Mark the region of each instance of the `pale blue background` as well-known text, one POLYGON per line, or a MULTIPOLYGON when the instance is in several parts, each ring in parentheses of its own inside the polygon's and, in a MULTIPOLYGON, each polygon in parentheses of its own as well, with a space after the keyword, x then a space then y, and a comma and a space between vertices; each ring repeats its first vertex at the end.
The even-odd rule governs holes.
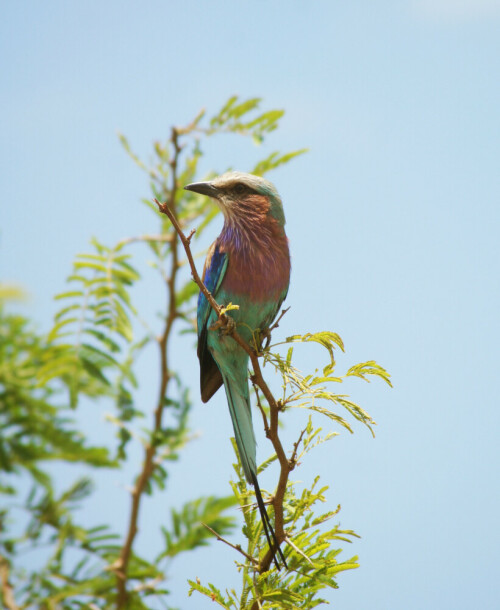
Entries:
MULTIPOLYGON (((500 5, 492 0, 463 0, 268 2, 5 2, 0 12, 0 106, 1 278, 25 284, 32 297, 22 308, 47 329, 56 306, 50 298, 63 288, 73 255, 85 249, 92 234, 110 245, 122 237, 154 230, 155 220, 138 201, 149 194, 147 180, 117 145, 116 130, 126 133, 137 152, 148 157, 152 140, 168 136, 169 125, 187 123, 203 105, 212 113, 232 94, 264 97, 263 107, 284 107, 287 113, 281 127, 262 149, 228 138, 208 146, 205 167, 247 169, 265 153, 307 146, 311 152, 271 175, 285 201, 293 259, 292 286, 287 303, 293 307, 280 327, 283 334, 331 328, 343 336, 348 354, 339 358, 339 368, 374 357, 392 373, 395 386, 352 384, 349 388, 378 421, 376 440, 358 426, 354 437, 345 433, 313 453, 296 478, 309 480, 318 472, 330 487, 327 509, 341 502, 340 524, 363 535, 342 556, 360 555, 361 569, 339 575, 340 589, 328 595, 335 608, 346 610, 492 609, 500 607, 498 588, 498 462, 499 406, 498 402, 500 47, 500 5)), ((167 522, 168 507, 202 493, 227 494, 232 458, 227 438, 232 434, 223 395, 203 407, 197 396, 197 365, 191 340, 175 350, 181 370, 194 378, 192 425, 200 434, 173 469, 167 493, 147 503, 141 517, 140 549, 147 554, 159 548, 151 522, 167 522)), ((239 585, 231 551, 219 543, 192 556, 180 557, 170 572, 171 601, 184 609, 212 607, 199 596, 186 599, 186 577, 197 577, 223 587, 239 585)), ((125 489, 138 466, 137 462, 125 473, 99 478, 99 488, 81 519, 88 523, 111 521, 122 532, 129 504, 125 489)), ((141 364, 144 408, 154 402, 157 363, 152 352, 141 364)), ((135 301, 148 312, 161 307, 163 294, 159 285, 147 281, 135 301)), ((115 430, 103 421, 103 411, 88 405, 82 423, 106 440, 115 430)), ((290 417, 288 444, 296 437, 301 419, 290 417)), ((261 438, 260 456, 270 451, 261 438)))

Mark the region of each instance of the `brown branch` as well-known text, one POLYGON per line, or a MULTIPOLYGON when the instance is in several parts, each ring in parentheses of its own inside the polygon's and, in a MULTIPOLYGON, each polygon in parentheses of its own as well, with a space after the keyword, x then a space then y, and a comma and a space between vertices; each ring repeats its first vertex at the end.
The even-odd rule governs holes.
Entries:
POLYGON ((279 324, 279 323, 284 316, 290 309, 290 307, 289 307, 282 310, 281 313, 274 323, 268 330, 269 333, 273 331, 274 329, 278 328, 279 324))
POLYGON ((270 433, 269 425, 268 423, 268 419, 260 400, 260 397, 258 393, 258 388, 254 380, 253 376, 251 376, 251 380, 254 387, 255 392, 257 401, 257 405, 261 413, 263 419, 264 429, 267 437, 269 437, 270 433))
POLYGON ((299 437, 297 441, 294 443, 294 447, 290 461, 295 466, 297 458, 297 454, 300 443, 306 431, 305 427, 301 432, 299 437))
MULTIPOLYGON (((179 268, 178 251, 178 234, 174 233, 169 239, 172 255, 172 261, 169 275, 166 280, 168 291, 167 312, 164 329, 161 336, 157 339, 160 353, 160 385, 158 398, 153 419, 153 430, 149 441, 145 446, 142 469, 131 492, 131 508, 127 533, 118 559, 110 568, 115 572, 117 580, 117 588, 116 609, 120 610, 127 607, 128 603, 127 581, 128 577, 128 566, 135 538, 138 532, 138 522, 141 500, 157 464, 155 461, 157 449, 152 440, 162 427, 162 418, 165 406, 165 397, 170 379, 168 360, 167 347, 173 325, 178 315, 175 298, 176 281, 179 268)), ((177 166, 181 148, 178 141, 179 131, 173 126, 171 136, 171 142, 175 153, 170 161, 172 181, 167 204, 172 217, 175 217, 175 199, 178 188, 177 179, 177 166)))
POLYGON ((7 610, 19 610, 19 607, 16 603, 14 596, 13 588, 10 582, 10 565, 7 559, 0 555, 0 588, 1 598, 7 610))
POLYGON ((188 237, 185 236, 178 222, 169 205, 159 202, 155 197, 154 201, 157 205, 160 212, 166 215, 172 223, 176 232, 179 236, 183 245, 191 268, 192 276, 194 280, 201 290, 209 303, 216 313, 223 324, 227 324, 227 317, 225 314, 221 314, 221 308, 203 283, 197 271, 194 261, 190 246, 190 242, 195 232, 195 228, 191 231, 188 237))
MULTIPOLYGON (((274 509, 275 521, 275 533, 279 544, 285 540, 283 505, 289 475, 295 464, 287 459, 284 449, 278 434, 278 423, 279 413, 282 409, 281 404, 274 397, 263 377, 257 353, 241 336, 236 330, 234 324, 230 325, 228 316, 224 312, 223 308, 217 303, 202 281, 197 271, 191 251, 190 243, 194 230, 186 238, 170 206, 166 203, 160 203, 157 199, 153 199, 161 213, 165 214, 171 221, 184 247, 190 265, 192 276, 194 280, 218 317, 219 326, 226 328, 228 333, 249 356, 253 369, 252 382, 261 390, 267 401, 270 408, 270 424, 266 432, 272 443, 280 464, 280 475, 275 494, 271 501, 274 509)), ((259 565, 258 570, 261 574, 269 569, 273 560, 273 552, 270 548, 259 565)), ((278 322, 287 310, 284 310, 276 322, 278 322)), ((267 417, 264 421, 267 427, 267 417)))

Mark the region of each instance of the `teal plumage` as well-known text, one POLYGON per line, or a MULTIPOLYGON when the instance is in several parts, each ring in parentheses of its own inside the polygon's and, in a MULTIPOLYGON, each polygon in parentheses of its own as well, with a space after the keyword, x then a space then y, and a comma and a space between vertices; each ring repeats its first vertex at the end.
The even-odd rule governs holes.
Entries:
MULTIPOLYGON (((215 198, 224 215, 224 225, 221 233, 209 250, 203 272, 203 281, 218 303, 224 306, 232 303, 240 307, 227 313, 235 322, 238 333, 250 344, 254 330, 268 328, 277 314, 288 290, 290 275, 290 258, 288 244, 284 229, 285 220, 281 200, 274 186, 263 178, 239 172, 232 172, 223 175, 210 182, 194 183, 184 188, 215 198)), ((197 311, 198 333, 198 355, 200 362, 200 383, 202 400, 206 403, 223 384, 225 389, 239 454, 246 479, 255 487, 256 496, 268 542, 274 554, 278 551, 284 563, 284 558, 278 547, 260 492, 257 479, 256 442, 253 430, 248 381, 248 354, 228 335, 216 330, 209 330, 218 318, 201 292, 197 311)))

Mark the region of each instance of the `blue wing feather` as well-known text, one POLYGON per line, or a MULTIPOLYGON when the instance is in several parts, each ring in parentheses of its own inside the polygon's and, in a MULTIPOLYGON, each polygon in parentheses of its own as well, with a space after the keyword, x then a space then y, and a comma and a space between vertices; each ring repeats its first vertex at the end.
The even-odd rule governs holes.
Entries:
MULTIPOLYGON (((212 309, 204 294, 200 291, 198 299, 197 314, 198 344, 198 355, 200 362, 200 384, 201 394, 203 402, 207 402, 223 383, 222 377, 218 367, 207 346, 207 337, 208 323, 212 309)), ((205 285, 215 298, 226 272, 228 261, 227 253, 220 250, 217 240, 211 247, 207 255, 202 279, 205 285)))

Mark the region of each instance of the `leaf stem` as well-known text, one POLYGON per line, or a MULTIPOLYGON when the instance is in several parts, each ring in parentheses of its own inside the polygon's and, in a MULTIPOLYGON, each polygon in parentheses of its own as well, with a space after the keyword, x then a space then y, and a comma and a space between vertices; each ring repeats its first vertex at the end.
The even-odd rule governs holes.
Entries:
POLYGON ((216 537, 219 541, 223 542, 227 545, 239 552, 255 565, 259 562, 254 558, 245 552, 240 545, 234 545, 230 542, 224 538, 208 525, 202 522, 202 525, 216 537))

